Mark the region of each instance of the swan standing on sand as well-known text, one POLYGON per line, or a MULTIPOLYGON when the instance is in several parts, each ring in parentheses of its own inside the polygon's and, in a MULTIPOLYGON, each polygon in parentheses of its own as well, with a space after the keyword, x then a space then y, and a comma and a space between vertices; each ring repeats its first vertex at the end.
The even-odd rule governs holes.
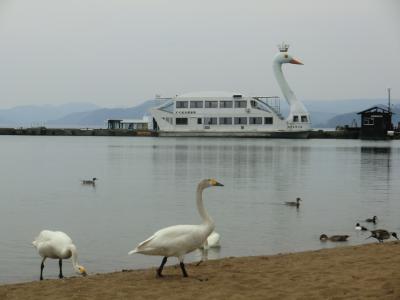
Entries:
POLYGON ((212 186, 224 186, 214 179, 203 179, 198 185, 196 193, 196 198, 197 208, 203 222, 199 225, 177 225, 164 228, 158 231, 146 240, 142 242, 133 250, 129 252, 129 256, 134 253, 139 253, 147 255, 155 255, 164 257, 160 266, 157 271, 157 276, 162 277, 162 271, 164 266, 167 261, 168 257, 177 257, 184 277, 188 277, 184 264, 184 255, 195 250, 203 245, 210 234, 214 229, 214 222, 208 214, 204 207, 202 196, 203 190, 212 186))
POLYGON ((39 254, 43 259, 41 265, 40 280, 43 280, 43 275, 44 263, 46 258, 59 259, 59 278, 63 278, 62 269, 62 260, 65 259, 72 258, 72 263, 74 271, 79 274, 85 276, 87 275, 85 268, 77 263, 77 250, 71 239, 68 235, 60 231, 56 231, 42 230, 32 243, 37 249, 39 254))

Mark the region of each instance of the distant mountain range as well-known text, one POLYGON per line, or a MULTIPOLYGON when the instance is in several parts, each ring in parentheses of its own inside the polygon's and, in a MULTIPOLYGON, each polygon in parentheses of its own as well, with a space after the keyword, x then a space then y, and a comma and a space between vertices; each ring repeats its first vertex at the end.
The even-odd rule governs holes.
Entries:
POLYGON ((57 119, 50 120, 46 123, 49 125, 55 125, 59 126, 63 125, 68 126, 68 125, 91 126, 106 126, 107 119, 141 119, 145 115, 149 115, 149 109, 156 106, 160 105, 164 100, 149 100, 137 106, 129 108, 105 108, 93 110, 85 112, 81 112, 68 114, 61 118, 57 119))
MULTIPOLYGON (((154 99, 148 100, 139 105, 128 108, 102 108, 94 104, 88 103, 69 103, 57 106, 51 105, 25 106, 20 106, 9 109, 0 109, 0 127, 17 127, 21 126, 25 127, 36 126, 59 127, 106 127, 106 119, 141 119, 144 115, 148 115, 150 108, 162 104, 165 100, 154 99)), ((311 114, 311 118, 314 128, 334 128, 337 126, 350 125, 354 118, 359 126, 360 124, 360 116, 356 113, 376 105, 383 106, 387 103, 387 99, 351 99, 347 100, 311 101, 304 101, 305 105, 311 114)), ((393 112, 396 113, 393 117, 393 123, 396 124, 400 121, 400 103, 392 107, 393 112)), ((281 100, 281 111, 283 115, 288 115, 288 108, 284 100, 281 100)), ((399 103, 399 99, 393 102, 399 103)))
POLYGON ((100 108, 99 106, 91 103, 66 103, 68 104, 57 105, 42 105, 20 106, 8 109, 0 109, 0 126, 4 127, 9 126, 15 127, 16 126, 35 126, 46 123, 48 120, 61 118, 69 114, 73 114, 79 112, 95 110, 100 108))

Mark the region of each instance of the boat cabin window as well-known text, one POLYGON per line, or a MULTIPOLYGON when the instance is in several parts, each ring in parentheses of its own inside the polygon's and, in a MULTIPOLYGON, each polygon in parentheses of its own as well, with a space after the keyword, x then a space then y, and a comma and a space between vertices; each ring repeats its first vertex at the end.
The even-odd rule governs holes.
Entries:
POLYGON ((293 115, 293 122, 299 122, 299 118, 296 114, 294 117, 293 115))
POLYGON ((247 117, 235 117, 234 119, 234 123, 235 125, 242 124, 247 124, 247 117))
POLYGON ((202 124, 202 118, 197 118, 197 124, 202 124))
POLYGON ((188 123, 188 118, 176 118, 176 125, 187 125, 188 123))
POLYGON ((242 101, 235 101, 235 108, 246 108, 247 106, 247 101, 240 100, 242 101))
POLYGON ((217 118, 215 117, 210 117, 208 118, 204 118, 204 124, 207 125, 217 125, 217 118))
POLYGON ((231 125, 232 123, 232 117, 221 117, 223 118, 219 118, 219 124, 222 125, 231 125))
POLYGON ((265 117, 264 120, 264 124, 273 124, 273 118, 271 117, 265 117))
POLYGON ((249 124, 255 125, 258 124, 262 124, 262 117, 250 117, 249 120, 249 124))
POLYGON ((303 115, 301 117, 301 122, 308 122, 308 120, 307 116, 303 115))
POLYGON ((188 101, 176 101, 176 108, 188 108, 188 101))
POLYGON ((203 108, 203 101, 190 101, 190 108, 203 108))
POLYGON ((205 108, 218 108, 218 101, 205 101, 205 108))
POLYGON ((231 101, 220 101, 220 108, 232 108, 233 106, 233 102, 231 101))

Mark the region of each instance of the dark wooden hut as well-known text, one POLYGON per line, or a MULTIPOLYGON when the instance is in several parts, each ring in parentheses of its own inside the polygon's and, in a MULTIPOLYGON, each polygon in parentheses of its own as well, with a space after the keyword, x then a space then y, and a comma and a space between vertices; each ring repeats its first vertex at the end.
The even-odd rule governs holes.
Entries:
POLYGON ((392 112, 386 109, 381 107, 376 106, 357 113, 361 115, 361 124, 360 139, 388 139, 388 131, 393 131, 392 118, 392 112))

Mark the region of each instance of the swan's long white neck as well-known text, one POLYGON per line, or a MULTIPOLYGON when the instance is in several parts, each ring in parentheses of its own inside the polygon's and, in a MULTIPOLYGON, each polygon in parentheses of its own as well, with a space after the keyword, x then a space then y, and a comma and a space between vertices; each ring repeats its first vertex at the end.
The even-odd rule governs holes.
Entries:
POLYGON ((212 219, 208 214, 205 208, 204 208, 202 196, 204 188, 204 187, 200 185, 197 187, 196 196, 196 202, 198 210, 199 213, 203 221, 203 225, 204 224, 212 228, 212 229, 210 232, 212 231, 214 227, 214 223, 212 219))
POLYGON ((297 99, 294 93, 291 89, 287 81, 284 76, 282 69, 282 64, 279 60, 275 59, 273 63, 273 68, 276 79, 287 102, 289 106, 290 111, 287 120, 292 121, 293 119, 293 115, 298 114, 305 114, 309 115, 307 110, 304 106, 302 102, 297 99))
POLYGON ((76 270, 77 270, 79 266, 78 264, 77 257, 77 251, 75 245, 70 245, 68 250, 72 253, 71 254, 72 265, 75 271, 76 270))

